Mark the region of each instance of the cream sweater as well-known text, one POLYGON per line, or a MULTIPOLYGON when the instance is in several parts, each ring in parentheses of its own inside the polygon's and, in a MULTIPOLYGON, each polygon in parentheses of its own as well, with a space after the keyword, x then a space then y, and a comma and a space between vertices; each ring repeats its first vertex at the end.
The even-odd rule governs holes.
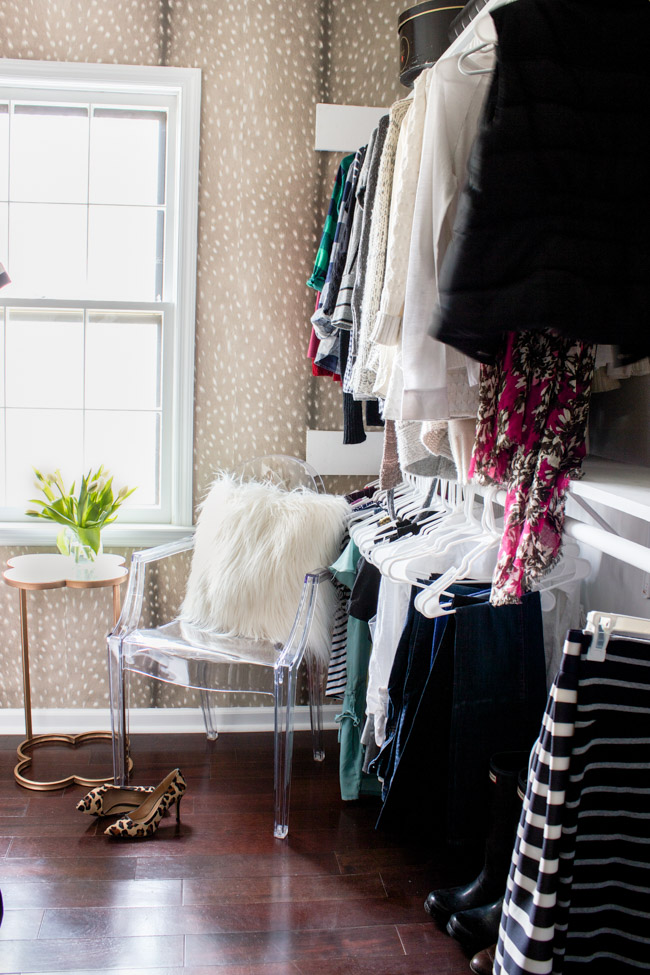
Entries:
POLYGON ((355 400, 376 398, 373 392, 375 375, 368 362, 371 346, 371 334, 380 303, 384 276, 394 169, 401 126, 412 105, 412 97, 394 103, 390 111, 389 124, 381 157, 371 223, 367 263, 362 301, 357 356, 352 375, 352 390, 355 400))

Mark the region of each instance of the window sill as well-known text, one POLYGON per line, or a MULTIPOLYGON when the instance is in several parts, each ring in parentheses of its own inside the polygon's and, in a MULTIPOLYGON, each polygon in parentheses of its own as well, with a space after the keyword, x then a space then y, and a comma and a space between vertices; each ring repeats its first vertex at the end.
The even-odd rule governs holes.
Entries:
MULTIPOLYGON (((132 548, 141 549, 173 541, 194 534, 194 526, 180 526, 148 524, 122 524, 108 526, 102 533, 102 541, 105 549, 120 548, 132 548)), ((0 547, 55 547, 59 527, 52 524, 8 523, 0 523, 0 547)))

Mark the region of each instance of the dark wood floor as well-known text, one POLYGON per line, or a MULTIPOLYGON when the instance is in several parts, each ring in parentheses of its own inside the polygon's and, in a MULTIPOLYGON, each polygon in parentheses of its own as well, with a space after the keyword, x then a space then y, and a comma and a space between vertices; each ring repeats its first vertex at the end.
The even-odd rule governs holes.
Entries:
MULTIPOLYGON (((272 736, 268 734, 225 734, 212 744, 199 735, 134 736, 135 782, 154 785, 171 769, 179 765, 188 783, 179 829, 174 815, 165 817, 154 838, 123 842, 102 835, 110 820, 97 820, 76 812, 75 804, 85 791, 80 786, 46 794, 18 788, 12 776, 17 738, 0 738, 0 883, 6 911, 0 934, 0 973, 57 972, 168 975, 466 975, 470 969, 464 952, 423 913, 423 900, 430 888, 466 880, 424 844, 375 831, 376 798, 343 804, 338 789, 336 734, 326 733, 327 757, 322 766, 312 762, 307 734, 296 735, 290 835, 284 842, 272 837, 272 736)), ((89 775, 109 775, 108 746, 98 742, 73 752, 47 747, 36 754, 31 775, 53 777, 82 769, 89 775)))

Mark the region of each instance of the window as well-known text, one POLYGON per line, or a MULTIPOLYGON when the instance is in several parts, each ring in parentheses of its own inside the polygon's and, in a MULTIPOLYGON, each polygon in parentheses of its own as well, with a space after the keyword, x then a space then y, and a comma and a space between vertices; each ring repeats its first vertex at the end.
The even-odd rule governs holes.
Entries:
POLYGON ((113 472, 116 485, 137 486, 112 531, 114 543, 151 544, 191 524, 193 371, 200 78, 198 70, 4 60, 0 64, 0 258, 12 280, 0 295, 0 541, 43 544, 49 525, 26 518, 24 511, 34 492, 32 466, 48 472, 58 467, 67 483, 101 462, 113 472))

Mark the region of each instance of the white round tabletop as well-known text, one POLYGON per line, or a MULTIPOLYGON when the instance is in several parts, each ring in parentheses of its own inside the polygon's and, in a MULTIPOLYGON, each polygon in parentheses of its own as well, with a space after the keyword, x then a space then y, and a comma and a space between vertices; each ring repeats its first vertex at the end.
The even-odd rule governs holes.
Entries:
POLYGON ((8 560, 8 569, 3 572, 4 581, 10 586, 26 589, 46 589, 67 587, 76 588, 97 588, 120 584, 126 579, 128 572, 122 556, 111 554, 101 554, 91 563, 76 563, 72 557, 59 554, 50 554, 39 553, 17 556, 8 560))

